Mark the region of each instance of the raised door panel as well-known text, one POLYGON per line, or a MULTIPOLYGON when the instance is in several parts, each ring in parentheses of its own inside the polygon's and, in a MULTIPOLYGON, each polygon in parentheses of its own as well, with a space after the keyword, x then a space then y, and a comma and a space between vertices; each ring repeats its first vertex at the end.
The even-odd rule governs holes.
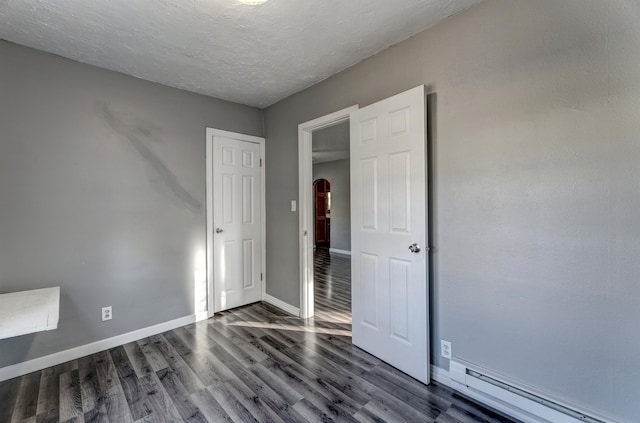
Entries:
POLYGON ((247 175, 242 175, 242 210, 243 224, 250 224, 254 223, 255 207, 255 177, 247 175))
POLYGON ((390 203, 389 207, 390 215, 390 232, 410 233, 410 187, 411 183, 410 176, 410 152, 393 153, 389 157, 389 171, 390 203))
POLYGON ((363 230, 376 231, 378 228, 378 183, 377 158, 366 158, 361 160, 359 173, 361 184, 360 188, 361 202, 361 227, 363 230))
POLYGON ((359 300, 362 312, 361 317, 361 323, 378 330, 378 309, 377 309, 379 285, 379 273, 378 258, 375 254, 361 253, 360 266, 361 283, 362 289, 361 288, 362 295, 359 300))

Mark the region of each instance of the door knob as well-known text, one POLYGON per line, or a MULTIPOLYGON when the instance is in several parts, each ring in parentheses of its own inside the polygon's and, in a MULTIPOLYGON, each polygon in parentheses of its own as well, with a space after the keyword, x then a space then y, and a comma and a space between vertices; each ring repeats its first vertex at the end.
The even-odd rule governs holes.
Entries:
POLYGON ((419 244, 415 243, 409 246, 409 251, 413 253, 419 253, 421 249, 419 244))
POLYGON ((216 228, 215 232, 218 233, 222 233, 223 231, 224 230, 220 228, 216 228))

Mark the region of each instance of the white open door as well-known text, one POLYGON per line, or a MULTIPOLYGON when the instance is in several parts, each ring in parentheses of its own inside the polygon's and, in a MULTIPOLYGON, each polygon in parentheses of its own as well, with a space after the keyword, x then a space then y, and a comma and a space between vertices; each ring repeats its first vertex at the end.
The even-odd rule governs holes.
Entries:
POLYGON ((214 302, 214 311, 217 312, 262 300, 263 266, 263 193, 262 150, 261 139, 238 134, 224 133, 219 131, 213 136, 212 157, 212 220, 209 232, 212 238, 214 302))
POLYGON ((429 383, 428 263, 427 228, 425 132, 426 124, 424 85, 350 113, 351 115, 352 289, 353 343, 422 382, 429 383))

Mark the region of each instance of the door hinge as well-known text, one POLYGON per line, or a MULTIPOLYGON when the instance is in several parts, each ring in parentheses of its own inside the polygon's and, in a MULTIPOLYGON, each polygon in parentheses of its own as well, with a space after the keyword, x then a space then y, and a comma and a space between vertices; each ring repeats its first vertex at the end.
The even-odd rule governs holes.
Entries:
POLYGON ((263 159, 261 158, 259 159, 260 167, 264 166, 263 165, 263 159))
POLYGON ((263 273, 261 273, 260 278, 262 282, 263 280, 263 273))

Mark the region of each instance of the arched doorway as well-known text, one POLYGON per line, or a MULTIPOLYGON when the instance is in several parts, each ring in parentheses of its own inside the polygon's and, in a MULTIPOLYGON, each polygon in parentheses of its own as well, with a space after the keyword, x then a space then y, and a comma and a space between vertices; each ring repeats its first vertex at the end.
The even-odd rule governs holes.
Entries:
POLYGON ((314 228, 314 244, 316 248, 330 248, 330 217, 331 201, 330 182, 325 179, 319 179, 314 182, 314 217, 315 221, 314 228))

